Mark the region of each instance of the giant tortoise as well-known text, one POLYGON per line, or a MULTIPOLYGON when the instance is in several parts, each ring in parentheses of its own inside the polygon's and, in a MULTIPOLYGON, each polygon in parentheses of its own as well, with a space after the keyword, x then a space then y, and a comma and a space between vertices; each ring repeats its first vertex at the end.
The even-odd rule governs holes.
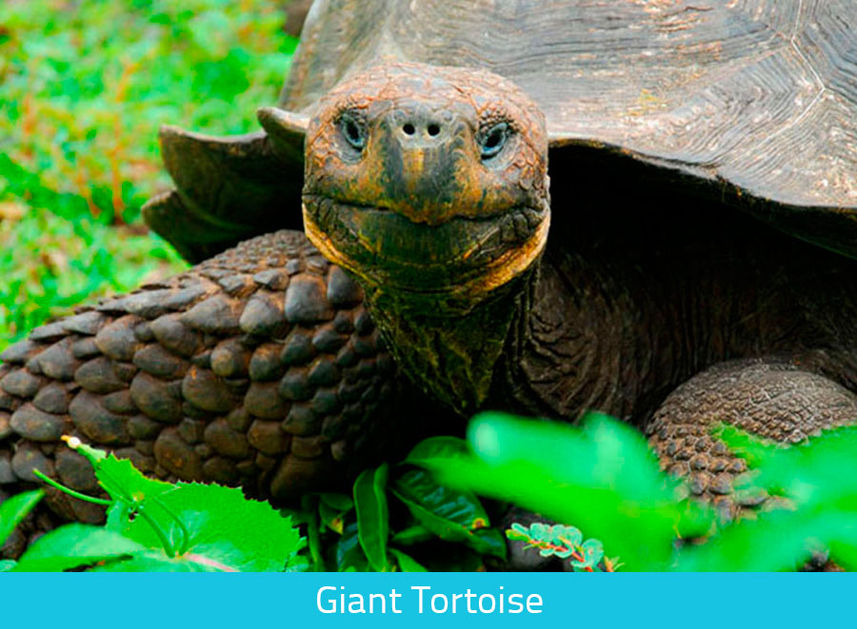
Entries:
MULTIPOLYGON (((148 223, 193 261, 207 260, 180 276, 95 305, 37 329, 3 353, 0 371, 0 498, 33 482, 36 467, 77 490, 92 491, 96 484, 80 456, 56 445, 62 433, 111 448, 154 475, 243 485, 256 494, 283 500, 309 489, 336 486, 387 449, 488 407, 571 421, 593 408, 621 417, 646 431, 667 469, 690 476, 691 491, 734 512, 731 482, 746 466, 708 433, 712 422, 724 420, 785 443, 857 418, 857 54, 857 5, 846 0, 693 0, 632 0, 596 4, 579 0, 320 0, 311 8, 294 65, 278 105, 258 110, 263 132, 221 139, 167 128, 162 133, 163 158, 177 186, 145 207, 148 223)), ((94 506, 51 493, 42 527, 54 516, 94 521, 102 516, 94 506)))

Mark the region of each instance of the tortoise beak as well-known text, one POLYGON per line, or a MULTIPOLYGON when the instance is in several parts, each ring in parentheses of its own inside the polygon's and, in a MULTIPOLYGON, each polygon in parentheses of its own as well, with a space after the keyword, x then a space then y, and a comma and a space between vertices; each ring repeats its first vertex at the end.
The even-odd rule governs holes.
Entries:
POLYGON ((463 207, 472 205, 480 181, 475 167, 479 162, 472 131, 468 123, 450 111, 435 111, 422 104, 399 106, 381 119, 374 130, 368 150, 367 161, 374 162, 385 207, 404 216, 412 222, 435 226, 447 222, 463 207))

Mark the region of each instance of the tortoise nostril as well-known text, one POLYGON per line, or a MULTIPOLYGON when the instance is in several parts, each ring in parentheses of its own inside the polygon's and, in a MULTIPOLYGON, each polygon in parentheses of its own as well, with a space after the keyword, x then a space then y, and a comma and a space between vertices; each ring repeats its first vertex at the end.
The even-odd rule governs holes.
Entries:
POLYGON ((432 136, 437 136, 440 132, 440 127, 436 124, 429 124, 427 130, 429 135, 432 136))
POLYGON ((414 125, 410 123, 407 123, 403 125, 403 130, 406 135, 412 135, 415 133, 415 129, 414 125))

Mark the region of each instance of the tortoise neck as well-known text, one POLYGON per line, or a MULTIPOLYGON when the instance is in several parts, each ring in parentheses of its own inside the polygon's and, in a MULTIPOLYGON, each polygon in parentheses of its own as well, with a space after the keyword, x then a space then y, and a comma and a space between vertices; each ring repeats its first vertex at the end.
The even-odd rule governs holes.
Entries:
POLYGON ((478 410, 491 392, 495 371, 505 351, 508 339, 528 310, 532 291, 538 276, 538 262, 470 308, 463 308, 459 300, 448 303, 441 298, 415 300, 413 294, 390 292, 379 286, 364 286, 367 307, 398 364, 412 381, 425 392, 465 416, 478 410))

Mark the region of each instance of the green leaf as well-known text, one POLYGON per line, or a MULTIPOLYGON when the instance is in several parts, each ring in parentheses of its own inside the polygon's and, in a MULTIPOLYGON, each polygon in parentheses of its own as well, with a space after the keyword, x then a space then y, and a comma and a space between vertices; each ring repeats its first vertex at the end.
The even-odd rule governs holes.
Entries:
POLYGON ((506 547, 502 534, 495 529, 489 528, 490 523, 487 515, 478 498, 470 492, 452 489, 439 484, 428 471, 420 469, 411 469, 398 476, 393 483, 392 491, 409 509, 414 518, 424 527, 442 539, 466 544, 478 552, 484 554, 490 554, 501 558, 505 557, 506 547))
POLYGON ((321 503, 326 505, 335 510, 341 512, 349 511, 354 505, 353 500, 348 495, 336 493, 321 493, 319 496, 321 503))
POLYGON ((130 505, 141 503, 150 498, 176 490, 174 484, 147 477, 134 467, 129 459, 119 459, 113 455, 80 443, 74 449, 88 459, 100 484, 113 500, 125 502, 130 505))
POLYGON ((769 457, 781 447, 773 442, 759 438, 729 424, 721 423, 711 432, 713 436, 724 441, 731 451, 738 456, 744 458, 749 466, 754 467, 761 461, 769 457))
POLYGON ((417 524, 409 527, 401 531, 394 533, 390 542, 400 545, 407 546, 413 545, 427 541, 436 537, 433 533, 421 525, 417 524))
POLYGON ((593 568, 600 562, 604 555, 604 550, 603 545, 598 539, 588 539, 580 546, 585 560, 579 566, 574 564, 578 562, 571 561, 573 565, 578 568, 593 568))
POLYGON ((765 572, 797 569, 810 557, 813 551, 823 550, 822 541, 831 530, 843 525, 850 526, 854 535, 854 516, 838 518, 839 522, 832 522, 829 514, 819 516, 799 512, 777 511, 759 514, 758 521, 741 521, 726 528, 702 545, 681 548, 676 569, 682 571, 742 571, 765 572))
MULTIPOLYGON (((142 504, 145 513, 156 521, 176 549, 180 551, 180 559, 206 568, 231 571, 282 571, 303 545, 304 541, 291 523, 290 518, 281 516, 269 503, 246 499, 240 489, 219 486, 179 482, 172 491, 146 498, 142 504)), ((123 532, 130 538, 150 548, 159 548, 161 544, 157 533, 145 518, 137 517, 123 527, 123 532)))
POLYGON ((386 494, 386 487, 388 475, 388 467, 386 463, 374 470, 366 470, 360 474, 354 484, 353 493, 357 517, 359 542, 373 570, 380 571, 386 571, 391 568, 387 556, 387 542, 389 534, 389 518, 386 494))
POLYGON ((389 549, 396 559, 400 570, 404 572, 425 572, 428 570, 415 560, 405 553, 395 548, 389 549))
POLYGON ((209 566, 195 562, 186 558, 169 558, 161 551, 152 551, 122 560, 106 562, 89 570, 93 572, 214 572, 219 571, 215 565, 209 566))
POLYGON ((41 490, 36 490, 15 495, 0 503, 0 547, 4 544, 6 540, 15 528, 32 510, 42 498, 45 492, 41 490))
POLYGON ((342 494, 327 493, 319 495, 318 513, 322 524, 326 526, 331 530, 341 535, 343 531, 346 514, 353 508, 354 504, 351 498, 342 494))
POLYGON ((0 560, 0 572, 5 572, 10 571, 16 566, 17 562, 13 560, 0 560))
POLYGON ((569 526, 555 525, 552 532, 555 536, 556 542, 568 546, 576 546, 580 545, 583 537, 581 531, 575 527, 569 526))
POLYGON ((115 532, 91 525, 73 523, 61 527, 41 537, 27 550, 13 569, 16 572, 32 572, 61 571, 91 565, 114 558, 133 555, 147 550, 144 546, 115 532))
POLYGON ((417 444, 410 452, 404 461, 404 463, 422 466, 428 461, 438 458, 445 458, 459 456, 468 456, 471 452, 470 448, 466 441, 457 437, 445 436, 436 436, 425 439, 417 444))
POLYGON ((516 541, 525 541, 529 542, 532 538, 528 528, 519 523, 513 522, 510 529, 506 529, 506 535, 508 539, 516 541))
POLYGON ((337 571, 341 572, 356 571, 368 571, 370 567, 359 541, 359 532, 357 522, 352 522, 344 527, 344 530, 336 545, 336 561, 337 571))
MULTIPOLYGON (((621 556, 626 567, 632 570, 664 570, 671 559, 676 528, 688 522, 699 528, 701 524, 698 511, 693 511, 695 517, 685 517, 685 511, 699 509, 677 501, 676 483, 660 472, 657 461, 641 435, 627 426, 601 416, 587 417, 582 430, 543 421, 524 420, 494 413, 482 415, 471 423, 467 433, 477 457, 438 459, 430 464, 444 483, 507 500, 561 522, 570 522, 601 540, 611 552, 621 556), (628 535, 628 522, 634 522, 634 535, 628 535)), ((710 513, 705 511, 709 523, 714 519, 710 513)))

